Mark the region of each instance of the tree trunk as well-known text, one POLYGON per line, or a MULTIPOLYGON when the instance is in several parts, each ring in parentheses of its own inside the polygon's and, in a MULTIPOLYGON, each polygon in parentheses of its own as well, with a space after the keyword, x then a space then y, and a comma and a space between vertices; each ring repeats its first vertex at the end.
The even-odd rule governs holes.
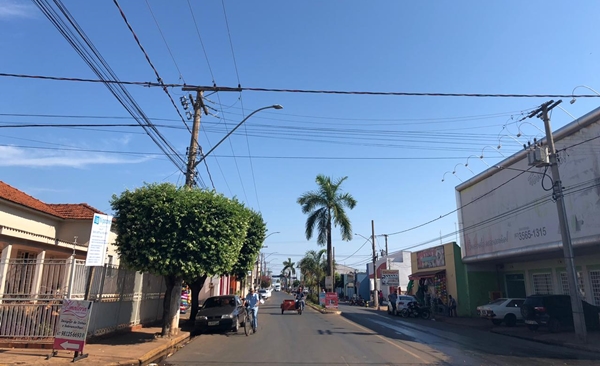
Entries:
POLYGON ((179 309, 179 305, 181 293, 181 282, 182 280, 173 276, 164 276, 166 285, 165 296, 163 302, 163 322, 161 336, 166 337, 174 335, 174 331, 177 330, 172 328, 178 326, 173 324, 179 309))
POLYGON ((191 309, 189 322, 194 324, 198 310, 199 294, 206 280, 207 276, 203 274, 203 276, 199 278, 193 282, 189 284, 192 294, 191 309))

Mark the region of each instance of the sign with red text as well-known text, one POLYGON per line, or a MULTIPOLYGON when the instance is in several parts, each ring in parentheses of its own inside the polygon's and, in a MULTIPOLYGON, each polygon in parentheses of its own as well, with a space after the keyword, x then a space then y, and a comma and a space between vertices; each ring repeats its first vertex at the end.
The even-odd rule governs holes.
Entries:
POLYGON ((328 292, 326 293, 325 294, 325 307, 328 308, 333 308, 337 309, 338 307, 339 297, 338 299, 338 294, 334 292, 328 292))
POLYGON ((60 313, 54 340, 53 349, 58 350, 62 350, 78 352, 82 352, 85 344, 92 306, 92 301, 64 299, 60 313))

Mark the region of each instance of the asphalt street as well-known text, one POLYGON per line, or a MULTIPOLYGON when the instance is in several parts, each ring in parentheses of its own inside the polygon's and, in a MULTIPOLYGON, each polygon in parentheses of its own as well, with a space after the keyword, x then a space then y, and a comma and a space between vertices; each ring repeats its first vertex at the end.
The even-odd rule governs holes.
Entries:
POLYGON ((238 334, 203 334, 194 338, 178 352, 163 361, 162 365, 246 365, 250 364, 275 365, 509 365, 599 365, 600 354, 589 353, 513 338, 476 329, 422 319, 401 319, 370 309, 341 305, 342 315, 322 314, 309 308, 301 315, 291 311, 282 314, 279 306, 283 299, 292 297, 284 293, 273 292, 273 296, 259 309, 259 328, 256 334, 245 336, 242 329, 238 334))

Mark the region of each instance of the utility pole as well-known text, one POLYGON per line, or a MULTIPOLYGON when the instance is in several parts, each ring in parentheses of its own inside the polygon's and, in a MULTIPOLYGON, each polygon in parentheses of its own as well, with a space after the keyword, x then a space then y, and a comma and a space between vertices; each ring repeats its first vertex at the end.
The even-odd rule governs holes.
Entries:
POLYGON ((376 260, 377 258, 375 246, 375 239, 374 220, 372 220, 372 237, 373 267, 374 289, 373 295, 374 299, 374 306, 378 311, 379 309, 378 290, 377 281, 377 277, 376 260))
POLYGON ((385 251, 387 257, 389 255, 388 246, 388 234, 383 234, 383 235, 385 239, 385 251))
POLYGON ((198 89, 195 102, 190 94, 190 99, 194 108, 194 117, 190 144, 188 152, 188 160, 185 185, 188 187, 193 187, 195 179, 194 178, 194 173, 196 165, 196 161, 198 150, 198 137, 200 128, 201 114, 201 109, 203 109, 206 115, 209 112, 203 102, 203 91, 199 90, 198 89))
MULTIPOLYGON (((559 220, 566 272, 569 286, 569 292, 571 303, 576 337, 582 342, 586 343, 587 333, 582 302, 580 296, 579 284, 577 280, 575 264, 570 232, 567 218, 566 207, 564 201, 563 189, 558 166, 558 158, 555 147, 548 112, 560 104, 562 100, 555 102, 551 100, 541 105, 539 109, 531 112, 527 117, 531 117, 536 116, 542 119, 545 125, 546 139, 548 146, 548 157, 552 175, 553 183, 553 198, 556 202, 559 220)), ((535 145, 533 150, 534 157, 532 165, 543 163, 535 159, 535 154, 538 153, 537 149, 542 150, 544 147, 535 145)))
POLYGON ((335 247, 332 246, 332 263, 334 263, 334 269, 332 272, 332 291, 330 292, 335 292, 335 247))

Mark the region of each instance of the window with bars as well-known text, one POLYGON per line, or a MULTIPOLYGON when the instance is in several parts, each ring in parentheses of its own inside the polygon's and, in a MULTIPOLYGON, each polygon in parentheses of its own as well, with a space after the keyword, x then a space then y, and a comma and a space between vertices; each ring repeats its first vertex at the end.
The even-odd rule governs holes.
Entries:
POLYGON ((553 290, 552 281, 552 277, 551 273, 537 273, 532 275, 533 283, 533 290, 534 294, 552 294, 553 290))
POLYGON ((592 294, 594 303, 596 306, 600 306, 600 270, 595 270, 589 272, 591 287, 592 294))
MULTIPOLYGON (((566 272, 561 272, 560 274, 560 278, 563 294, 568 295, 570 295, 569 288, 568 280, 566 272)), ((582 273, 578 271, 577 273, 576 271, 578 284, 579 284, 580 294, 582 298, 585 298, 585 293, 584 286, 583 277, 582 273)))

